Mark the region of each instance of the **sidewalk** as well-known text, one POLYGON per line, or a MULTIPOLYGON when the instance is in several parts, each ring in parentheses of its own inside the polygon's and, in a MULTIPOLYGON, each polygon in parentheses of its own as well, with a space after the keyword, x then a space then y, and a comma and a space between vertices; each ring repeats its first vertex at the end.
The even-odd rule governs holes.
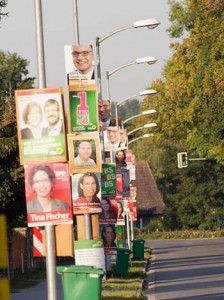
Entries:
POLYGON ((146 272, 147 277, 146 282, 144 286, 144 293, 145 299, 150 300, 155 300, 154 290, 155 286, 155 274, 154 270, 155 266, 155 255, 151 255, 151 257, 149 261, 149 263, 147 267, 146 272))
MULTIPOLYGON (((42 280, 36 285, 30 288, 22 290, 20 290, 11 294, 11 300, 48 300, 47 293, 47 282, 44 278, 44 280, 42 280)), ((57 300, 63 300, 63 292, 62 287, 61 276, 59 275, 58 274, 56 278, 57 282, 57 293, 58 297, 57 300)))

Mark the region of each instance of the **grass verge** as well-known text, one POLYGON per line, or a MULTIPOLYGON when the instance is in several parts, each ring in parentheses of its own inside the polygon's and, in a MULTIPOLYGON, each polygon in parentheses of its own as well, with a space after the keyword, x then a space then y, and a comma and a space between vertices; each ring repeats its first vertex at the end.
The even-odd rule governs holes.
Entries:
POLYGON ((102 300, 115 300, 130 299, 128 300, 144 299, 144 295, 142 287, 143 287, 143 283, 146 278, 145 268, 150 257, 151 251, 150 249, 145 249, 144 256, 144 260, 138 261, 131 261, 130 265, 128 269, 128 273, 127 277, 123 278, 118 277, 117 278, 115 274, 114 277, 108 279, 102 283, 102 300))

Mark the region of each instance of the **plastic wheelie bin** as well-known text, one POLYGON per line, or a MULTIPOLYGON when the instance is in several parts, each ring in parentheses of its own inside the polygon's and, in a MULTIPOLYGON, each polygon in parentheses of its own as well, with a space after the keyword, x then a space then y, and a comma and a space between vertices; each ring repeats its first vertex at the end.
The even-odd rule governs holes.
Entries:
POLYGON ((132 251, 126 248, 117 248, 117 252, 116 267, 116 275, 123 277, 126 277, 128 275, 129 257, 132 251))
POLYGON ((133 250, 133 255, 132 259, 135 260, 144 260, 144 246, 145 240, 132 240, 133 245, 132 252, 133 250))
POLYGON ((62 278, 62 282, 63 290, 64 300, 70 300, 74 299, 85 300, 101 300, 101 293, 102 279, 105 273, 103 269, 97 268, 91 266, 79 265, 71 265, 69 266, 61 266, 57 267, 57 273, 61 274, 62 278))

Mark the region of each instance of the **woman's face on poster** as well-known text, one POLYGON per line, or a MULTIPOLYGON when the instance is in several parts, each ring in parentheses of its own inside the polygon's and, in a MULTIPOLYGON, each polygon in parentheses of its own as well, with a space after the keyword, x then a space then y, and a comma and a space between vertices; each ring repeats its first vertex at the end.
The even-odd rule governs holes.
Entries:
POLYGON ((32 186, 37 195, 38 196, 43 197, 48 197, 52 189, 52 184, 48 175, 45 171, 40 170, 38 171, 37 171, 33 177, 33 182, 32 186))
POLYGON ((101 206, 104 212, 105 211, 109 211, 110 210, 110 206, 107 200, 103 199, 101 201, 101 206))
POLYGON ((83 194, 84 196, 89 198, 90 197, 95 197, 93 196, 97 193, 96 192, 97 185, 95 180, 94 177, 90 176, 84 178, 83 183, 80 183, 80 187, 83 191, 83 194))
POLYGON ((29 125, 35 127, 39 126, 42 119, 42 115, 39 107, 37 106, 33 106, 28 113, 27 117, 27 121, 29 125))
POLYGON ((117 204, 117 208, 118 214, 119 216, 122 212, 122 207, 121 203, 118 202, 117 204))

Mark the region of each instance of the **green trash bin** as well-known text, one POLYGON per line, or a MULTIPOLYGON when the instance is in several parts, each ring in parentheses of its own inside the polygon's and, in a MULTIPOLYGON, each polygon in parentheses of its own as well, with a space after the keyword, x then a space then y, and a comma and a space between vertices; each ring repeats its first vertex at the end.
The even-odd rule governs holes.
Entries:
POLYGON ((132 251, 126 248, 117 248, 117 252, 116 267, 116 275, 123 277, 127 277, 128 273, 129 261, 129 257, 131 252, 132 251))
POLYGON ((57 267, 57 273, 61 274, 62 278, 62 282, 63 290, 64 300, 70 300, 74 299, 85 300, 101 300, 101 293, 102 279, 105 273, 103 269, 97 268, 91 266, 75 265, 71 265, 69 266, 61 266, 57 267))
POLYGON ((135 260, 144 260, 144 245, 145 241, 143 240, 134 240, 132 241, 133 245, 132 252, 133 250, 133 255, 132 259, 135 260))

